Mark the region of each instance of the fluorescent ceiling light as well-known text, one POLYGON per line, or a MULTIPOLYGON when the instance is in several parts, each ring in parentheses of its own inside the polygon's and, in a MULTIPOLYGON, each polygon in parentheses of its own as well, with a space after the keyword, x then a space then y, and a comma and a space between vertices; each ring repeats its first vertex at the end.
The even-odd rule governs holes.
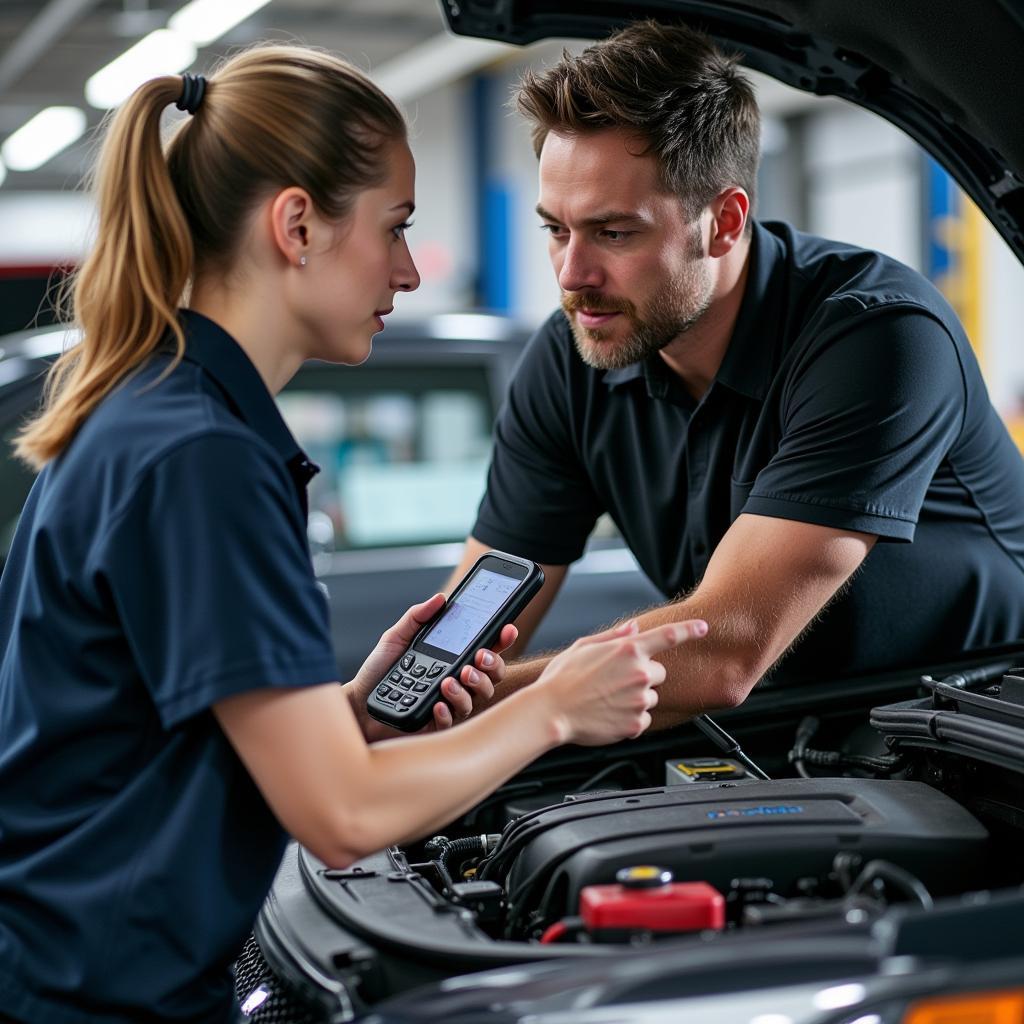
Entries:
POLYGON ((206 46, 218 39, 258 10, 267 5, 271 0, 192 0, 169 19, 168 28, 188 38, 198 46, 206 46))
POLYGON ((42 110, 9 137, 0 149, 0 153, 8 169, 20 171, 31 171, 41 166, 84 134, 87 123, 85 112, 76 107, 54 106, 42 110))
POLYGON ((97 108, 108 109, 117 106, 144 82, 155 77, 180 73, 196 60, 197 50, 192 40, 174 31, 162 29, 149 34, 92 76, 86 83, 85 94, 89 103, 97 108))

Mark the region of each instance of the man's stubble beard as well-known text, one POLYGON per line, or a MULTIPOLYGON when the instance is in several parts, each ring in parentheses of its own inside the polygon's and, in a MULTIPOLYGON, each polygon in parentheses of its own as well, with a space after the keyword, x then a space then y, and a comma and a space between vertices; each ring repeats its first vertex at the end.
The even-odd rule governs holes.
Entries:
POLYGON ((569 321, 578 353, 587 365, 600 370, 619 369, 640 361, 661 350, 699 323, 711 304, 711 285, 705 263, 698 258, 689 263, 667 282, 665 288, 640 311, 629 300, 607 299, 584 293, 563 294, 562 307, 569 321), (626 335, 615 342, 608 341, 615 329, 581 327, 573 313, 581 308, 619 312, 630 323, 626 335))

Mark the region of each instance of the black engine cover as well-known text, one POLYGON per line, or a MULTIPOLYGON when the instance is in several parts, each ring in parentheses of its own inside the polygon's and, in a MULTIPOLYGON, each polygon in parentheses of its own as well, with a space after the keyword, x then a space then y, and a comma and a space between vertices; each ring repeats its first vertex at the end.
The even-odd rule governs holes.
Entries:
POLYGON ((616 870, 629 865, 654 864, 672 869, 677 881, 704 880, 726 893, 733 878, 754 876, 771 878, 776 893, 792 894, 798 878, 828 875, 837 852, 859 853, 864 862, 879 857, 912 872, 937 896, 983 886, 989 849, 989 833, 968 811, 940 792, 920 782, 861 779, 800 779, 721 785, 676 786, 604 796, 553 806, 522 817, 504 842, 519 851, 506 882, 511 905, 522 914, 538 909, 546 920, 577 913, 580 890, 587 885, 613 882, 616 870))

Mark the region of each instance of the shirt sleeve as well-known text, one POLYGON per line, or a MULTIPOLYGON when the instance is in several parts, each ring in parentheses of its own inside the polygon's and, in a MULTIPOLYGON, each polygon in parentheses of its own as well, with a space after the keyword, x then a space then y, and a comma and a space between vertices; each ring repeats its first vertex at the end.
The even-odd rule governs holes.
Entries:
POLYGON ((531 340, 516 371, 506 400, 498 415, 486 490, 471 534, 482 543, 550 565, 566 565, 578 559, 602 509, 585 470, 573 424, 573 382, 570 378, 571 344, 558 335, 559 314, 554 315, 531 340))
POLYGON ((138 670, 167 729, 227 696, 267 686, 304 686, 335 681, 339 676, 330 640, 328 608, 313 573, 297 494, 283 464, 256 439, 229 434, 190 439, 150 467, 116 518, 98 561, 138 670))
POLYGON ((782 405, 782 438, 776 454, 758 475, 741 511, 875 534, 881 539, 911 541, 928 485, 962 429, 966 405, 966 383, 955 341, 941 324, 924 312, 902 307, 861 313, 826 333, 809 348, 792 373, 782 405))

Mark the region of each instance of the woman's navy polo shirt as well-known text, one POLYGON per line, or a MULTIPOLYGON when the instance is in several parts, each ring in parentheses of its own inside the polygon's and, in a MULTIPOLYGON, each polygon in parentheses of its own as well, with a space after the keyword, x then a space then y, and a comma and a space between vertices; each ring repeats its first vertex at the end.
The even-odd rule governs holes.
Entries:
POLYGON ((671 599, 698 584, 716 545, 741 512, 875 534, 877 543, 851 582, 802 637, 776 673, 776 682, 821 679, 947 661, 964 652, 1019 640, 1024 632, 1024 463, 992 406, 967 337, 942 295, 920 275, 886 256, 799 233, 781 224, 754 224, 746 288, 727 353, 709 390, 697 404, 657 355, 621 370, 599 371, 582 363, 563 314, 554 314, 528 346, 498 422, 487 490, 472 534, 481 542, 549 564, 567 564, 578 558, 598 514, 610 513, 645 573, 671 599))
POLYGON ((26 503, 0 589, 0 1013, 47 1024, 161 1021, 224 1021, 232 1006, 229 971, 271 883, 287 838, 209 711, 216 701, 254 688, 308 686, 338 679, 324 599, 315 584, 305 534, 305 485, 312 472, 252 363, 227 334, 205 317, 186 312, 187 357, 165 377, 170 357, 158 355, 101 403, 62 455, 42 471, 26 503))

